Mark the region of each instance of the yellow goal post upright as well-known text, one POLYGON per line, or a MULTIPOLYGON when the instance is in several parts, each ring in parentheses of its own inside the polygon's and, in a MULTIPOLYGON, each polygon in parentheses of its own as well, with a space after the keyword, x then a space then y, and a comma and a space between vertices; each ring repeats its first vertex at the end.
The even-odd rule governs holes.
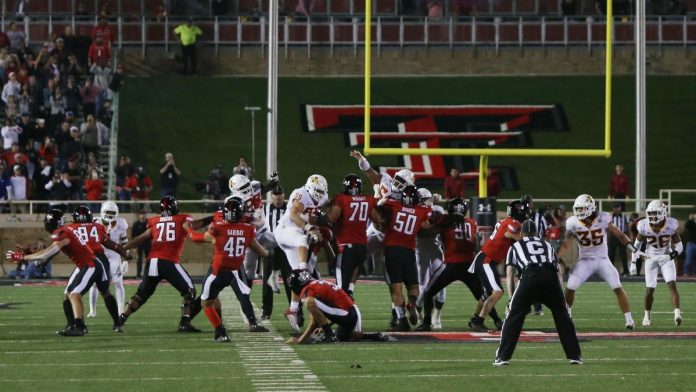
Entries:
POLYGON ((480 156, 479 173, 479 197, 487 197, 487 173, 489 156, 526 156, 549 157, 602 157, 607 158, 611 156, 611 113, 612 79, 613 19, 613 0, 608 0, 607 4, 605 34, 605 105, 604 128, 604 149, 517 149, 503 148, 499 149, 487 148, 373 148, 370 141, 371 99, 371 56, 372 34, 371 30, 372 10, 372 0, 366 0, 365 7, 364 62, 364 155, 437 155, 460 156, 480 156))

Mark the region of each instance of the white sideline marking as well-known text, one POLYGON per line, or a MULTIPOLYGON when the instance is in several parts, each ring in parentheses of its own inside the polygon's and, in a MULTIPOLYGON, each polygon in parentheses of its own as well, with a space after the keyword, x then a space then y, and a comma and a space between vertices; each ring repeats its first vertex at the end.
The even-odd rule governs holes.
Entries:
MULTIPOLYGON (((603 377, 615 377, 640 376, 644 377, 665 376, 696 376, 696 373, 661 373, 647 372, 645 373, 563 373, 541 374, 518 374, 506 373, 504 377, 511 377, 528 378, 537 377, 541 378, 564 377, 590 377, 594 376, 603 377)), ((469 374, 459 373, 457 374, 390 374, 368 375, 326 375, 321 377, 328 378, 418 378, 439 378, 443 377, 456 378, 480 378, 484 377, 488 378, 492 377, 490 373, 484 374, 469 374)), ((485 361, 488 363, 492 363, 492 361, 485 361)), ((516 359, 511 362, 517 362, 516 359)))
POLYGON ((242 366, 251 383, 256 391, 328 391, 318 378, 292 348, 286 344, 282 336, 278 334, 270 323, 264 325, 272 332, 264 333, 249 333, 240 313, 240 305, 231 290, 226 290, 219 295, 224 304, 223 311, 223 320, 228 328, 228 332, 242 362, 242 366), (240 333, 229 331, 237 331, 241 329, 245 331, 240 333))

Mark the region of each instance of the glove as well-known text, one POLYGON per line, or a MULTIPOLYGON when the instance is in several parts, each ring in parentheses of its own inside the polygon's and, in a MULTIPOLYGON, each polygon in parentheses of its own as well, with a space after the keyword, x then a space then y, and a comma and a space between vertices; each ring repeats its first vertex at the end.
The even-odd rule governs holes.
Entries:
POLYGON ((330 222, 327 214, 323 213, 320 213, 317 217, 317 225, 322 226, 328 226, 330 222))
POLYGON ((269 182, 273 183, 277 183, 279 180, 279 176, 277 171, 275 171, 270 175, 269 180, 269 182))
POLYGON ((433 196, 433 201, 435 202, 439 202, 443 200, 444 200, 442 195, 438 193, 434 193, 432 196, 433 196))
POLYGON ((634 276, 637 275, 637 267, 635 262, 631 262, 629 267, 629 271, 630 275, 634 276))
POLYGON ((8 251, 6 254, 6 259, 10 260, 16 263, 18 263, 24 260, 25 255, 24 251, 20 246, 16 246, 16 251, 8 251))
POLYGON ((128 270, 128 268, 129 266, 127 261, 122 261, 122 262, 120 266, 121 274, 124 275, 128 270))
POLYGON ((670 259, 672 259, 672 260, 678 257, 679 253, 678 251, 674 250, 669 254, 670 259))

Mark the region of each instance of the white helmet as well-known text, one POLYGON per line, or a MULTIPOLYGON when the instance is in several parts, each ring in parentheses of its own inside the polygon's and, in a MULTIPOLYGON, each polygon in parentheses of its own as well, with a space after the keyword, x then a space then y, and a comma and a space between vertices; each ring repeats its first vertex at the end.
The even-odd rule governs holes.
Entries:
POLYGON ((119 209, 116 203, 110 200, 106 200, 108 201, 103 202, 100 209, 101 219, 107 224, 112 222, 117 219, 119 213, 119 209))
POLYGON ((646 209, 646 216, 650 224, 658 224, 664 221, 667 215, 666 208, 665 204, 660 200, 652 200, 648 205, 646 209))
POLYGON ((415 185, 415 180, 414 175, 411 170, 407 169, 402 169, 395 173, 392 184, 392 190, 400 192, 407 186, 411 185, 415 185))
POLYGON ((312 199, 318 204, 323 198, 327 196, 328 190, 328 184, 325 178, 321 175, 317 174, 312 174, 314 175, 309 176, 306 183, 304 187, 309 194, 312 199))
POLYGON ((423 206, 430 207, 432 207, 433 203, 433 196, 431 192, 427 189, 425 188, 418 188, 417 191, 419 199, 419 204, 423 206))
POLYGON ((232 195, 241 198, 244 202, 251 197, 253 192, 251 184, 249 178, 243 175, 238 174, 231 176, 228 183, 229 189, 232 195))
POLYGON ((575 216, 580 219, 585 219, 589 217, 594 213, 596 209, 594 200, 591 195, 583 194, 576 198, 573 207, 573 211, 575 216))

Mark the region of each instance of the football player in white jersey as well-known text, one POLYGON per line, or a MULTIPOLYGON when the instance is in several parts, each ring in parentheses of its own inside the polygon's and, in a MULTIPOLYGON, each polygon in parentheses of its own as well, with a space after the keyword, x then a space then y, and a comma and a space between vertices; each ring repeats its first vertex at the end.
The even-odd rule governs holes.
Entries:
MULTIPOLYGON (((328 183, 324 177, 317 174, 309 176, 306 183, 303 187, 295 189, 290 195, 287 210, 280 220, 274 232, 275 238, 278 245, 285 253, 292 270, 308 270, 312 271, 314 266, 310 262, 310 242, 321 242, 321 234, 316 225, 316 218, 320 211, 328 202, 328 183)), ((300 332, 300 326, 298 322, 299 296, 293 292, 289 308, 284 313, 291 326, 296 332, 300 332)))
MULTIPOLYGON (((393 179, 386 173, 381 173, 372 168, 368 160, 357 150, 350 151, 350 156, 356 159, 359 167, 372 182, 374 190, 374 196, 377 201, 377 205, 381 205, 389 198, 400 200, 402 191, 409 185, 415 185, 415 178, 411 170, 407 169, 398 170, 393 179)), ((384 239, 384 233, 372 223, 368 226, 367 233, 367 241, 366 252, 367 260, 373 263, 377 253, 382 247, 384 239)), ((392 318, 390 324, 391 327, 396 326, 398 320, 396 310, 392 303, 392 318)), ((389 291, 391 296, 391 290, 388 284, 389 291)), ((356 274, 355 279, 358 279, 356 274)))
MULTIPOLYGON (((441 240, 439 234, 432 236, 418 236, 416 239, 416 258, 418 270, 419 288, 421 294, 418 299, 417 304, 419 308, 423 306, 423 294, 433 272, 439 268, 443 263, 444 257, 441 240)), ((431 326, 433 330, 441 330, 442 328, 440 313, 444 305, 446 294, 446 289, 442 289, 434 298, 434 308, 431 317, 431 326)), ((446 215, 445 211, 441 206, 433 204, 434 200, 433 194, 427 188, 419 188, 417 191, 419 195, 420 204, 431 209, 434 218, 440 215, 446 215)))
MULTIPOLYGON (((681 325, 682 321, 680 309, 680 299, 676 284, 676 268, 674 260, 683 250, 683 244, 678 233, 679 227, 678 221, 671 217, 667 217, 666 206, 661 200, 652 200, 646 208, 646 218, 639 221, 637 225, 638 233, 634 245, 638 249, 642 249, 642 242, 646 241, 645 254, 645 279, 646 283, 645 306, 645 313, 642 326, 650 326, 652 322, 651 312, 653 301, 653 294, 657 284, 657 276, 660 271, 670 291, 671 301, 674 308, 674 321, 677 326, 681 325)), ((635 252, 631 264, 631 269, 635 270, 635 262, 638 256, 635 252)))
POLYGON ((627 296, 621 285, 618 272, 611 262, 608 257, 607 237, 608 233, 618 238, 625 247, 632 252, 637 252, 635 248, 628 237, 612 224, 611 213, 596 211, 594 200, 590 195, 582 194, 576 198, 573 207, 574 216, 566 220, 566 229, 568 236, 559 253, 575 239, 579 248, 579 257, 575 267, 571 272, 567 283, 565 295, 569 313, 574 302, 575 292, 592 274, 596 274, 609 285, 614 292, 625 318, 626 329, 633 330, 634 324, 627 296))
MULTIPOLYGON (((123 244, 127 242, 127 234, 128 224, 126 220, 118 216, 119 212, 118 206, 112 201, 104 201, 101 207, 100 216, 94 219, 95 222, 104 225, 109 236, 112 241, 118 244, 123 244)), ((125 291, 123 281, 123 276, 128 269, 128 262, 122 259, 118 253, 105 247, 104 252, 109 260, 111 283, 114 287, 119 314, 124 311, 125 297, 125 291)), ((89 300, 90 311, 87 317, 96 317, 96 305, 98 293, 95 285, 90 289, 89 300)))

